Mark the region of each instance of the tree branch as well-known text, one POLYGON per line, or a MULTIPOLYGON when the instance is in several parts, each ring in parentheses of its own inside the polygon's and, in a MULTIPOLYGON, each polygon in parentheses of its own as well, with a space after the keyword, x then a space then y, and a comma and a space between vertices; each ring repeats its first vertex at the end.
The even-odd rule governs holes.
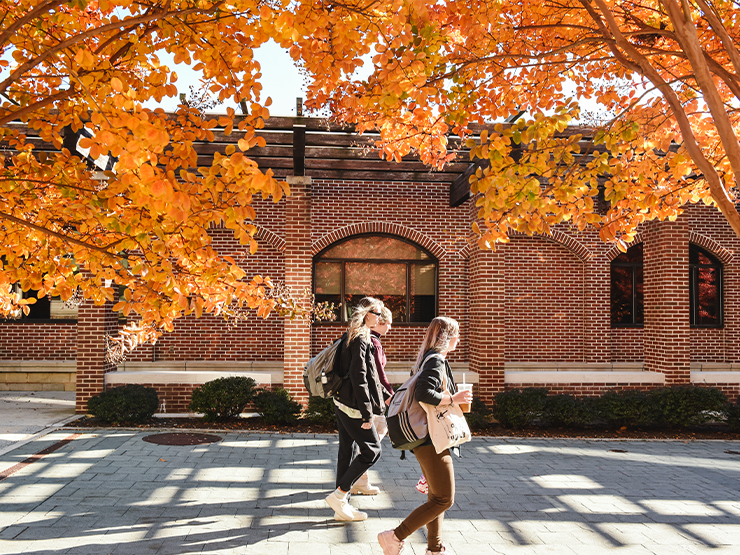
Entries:
POLYGON ((15 33, 21 27, 35 18, 43 12, 47 12, 64 3, 66 3, 66 0, 52 0, 40 4, 30 11, 25 15, 14 22, 0 35, 0 45, 4 45, 15 33))
POLYGON ((125 257, 107 250, 122 241, 120 240, 103 247, 101 247, 87 243, 32 223, 4 212, 0 212, 0 219, 5 219, 13 222, 17 224, 56 238, 82 247, 86 249, 97 251, 111 257, 123 260, 125 257))
POLYGON ((47 50, 37 57, 21 65, 6 78, 0 85, 0 93, 4 92, 11 84, 20 78, 23 74, 39 65, 55 54, 80 42, 86 39, 94 37, 111 30, 123 27, 128 27, 163 19, 172 16, 176 16, 180 17, 196 13, 207 14, 217 10, 224 1, 215 4, 210 8, 206 10, 197 8, 175 12, 160 12, 133 18, 124 19, 81 33, 77 34, 47 50))

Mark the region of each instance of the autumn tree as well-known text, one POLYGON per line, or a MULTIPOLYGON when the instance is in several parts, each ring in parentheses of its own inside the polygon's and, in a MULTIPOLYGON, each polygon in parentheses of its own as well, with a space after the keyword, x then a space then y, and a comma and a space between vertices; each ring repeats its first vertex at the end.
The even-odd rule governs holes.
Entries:
POLYGON ((740 237, 736 176, 740 174, 740 4, 732 0, 444 0, 436 3, 419 0, 352 0, 335 2, 296 2, 290 13, 282 14, 282 42, 312 75, 308 104, 329 107, 338 119, 357 124, 359 130, 376 128, 383 134, 379 145, 389 159, 414 151, 431 164, 444 165, 451 153, 446 139, 450 133, 466 136, 477 123, 502 121, 523 112, 523 117, 471 142, 473 158, 482 163, 471 181, 483 222, 480 243, 488 246, 505 239, 509 229, 541 234, 560 222, 599 227, 602 238, 624 245, 633 239, 636 227, 646 220, 675 218, 687 203, 703 202, 717 207, 740 237), (585 109, 593 106, 599 117, 580 133, 563 134, 567 125, 586 121, 585 109), (601 187, 610 207, 606 215, 599 214, 594 201, 601 187), (584 153, 578 142, 585 136, 593 138, 594 152, 584 153))
POLYGON ((260 24, 261 1, 164 0, 143 3, 130 0, 1 0, 0 11, 0 141, 5 145, 0 188, 0 310, 5 316, 25 309, 35 298, 22 299, 16 287, 66 299, 77 292, 97 302, 116 301, 115 309, 138 316, 144 340, 159 330, 171 330, 174 319, 184 314, 208 312, 232 317, 249 308, 264 316, 274 308, 294 314, 302 310, 290 294, 274 294, 271 282, 245 274, 238 261, 215 251, 207 230, 216 223, 231 230, 247 252, 256 250, 253 196, 278 200, 290 190, 267 170, 264 174, 244 152, 261 143, 255 132, 268 112, 260 98, 259 67, 252 54, 268 37, 260 24), (185 103, 173 114, 144 107, 144 103, 178 95, 175 71, 162 61, 165 55, 200 72, 211 97, 247 107, 248 115, 237 116, 232 108, 223 117, 209 117, 185 103), (194 143, 213 140, 215 132, 227 134, 239 133, 225 153, 216 153, 211 166, 199 168, 194 143), (39 154, 28 129, 59 149, 58 154, 39 154), (108 156, 116 161, 112 171, 91 171, 90 160, 108 156), (89 151, 89 160, 77 152, 77 137, 80 151, 89 151))
POLYGON ((249 149, 261 142, 256 132, 267 112, 254 50, 271 38, 287 48, 310 77, 308 103, 362 130, 379 129, 381 154, 395 160, 412 151, 431 165, 442 165, 456 154, 447 140, 450 134, 466 137, 480 123, 508 120, 470 144, 479 171, 470 180, 481 215, 480 244, 490 247, 511 229, 540 234, 561 222, 598 227, 603 238, 626 244, 644 220, 676 217, 688 202, 715 204, 740 236, 736 181, 740 166, 738 111, 740 107, 738 3, 730 1, 480 0, 426 2, 422 0, 279 1, 275 0, 155 0, 146 4, 125 0, 0 0, 0 141, 5 147, 0 190, 0 311, 8 315, 32 300, 18 298, 13 285, 66 299, 76 291, 95 301, 124 299, 115 308, 137 315, 149 329, 172 329, 174 319, 186 313, 229 313, 253 306, 263 315, 273 308, 295 309, 290 300, 272 297, 260 279, 249 281, 237 261, 214 251, 207 229, 223 222, 248 249, 255 248, 253 195, 279 200, 289 189, 249 159, 249 149), (143 105, 177 95, 175 73, 164 57, 193 65, 215 99, 246 106, 248 115, 209 117, 185 103, 172 115, 143 105), (216 155, 210 167, 199 167, 193 143, 210 140, 217 133, 239 133, 233 148, 216 155), (75 150, 76 135, 85 132, 78 146, 95 158, 110 156, 117 160, 112 171, 95 172, 75 150), (589 104, 600 107, 602 117, 581 132, 565 132, 570 124, 583 122, 589 104), (31 129, 60 152, 41 155, 26 131, 31 129), (597 211, 594 200, 601 190, 610 207, 606 216, 597 211), (584 157, 581 138, 588 135, 595 149, 584 157))

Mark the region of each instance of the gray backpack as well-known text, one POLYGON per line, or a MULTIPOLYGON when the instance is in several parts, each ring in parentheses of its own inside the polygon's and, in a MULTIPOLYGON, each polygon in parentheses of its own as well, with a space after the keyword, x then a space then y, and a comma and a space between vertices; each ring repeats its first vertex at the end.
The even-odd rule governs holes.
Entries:
POLYGON ((424 443, 428 434, 427 414, 415 398, 416 384, 424 366, 429 358, 441 355, 434 353, 427 356, 419 367, 419 371, 403 383, 395 392, 390 402, 386 418, 388 429, 388 434, 393 448, 401 450, 412 450, 424 443))
POLYGON ((344 377, 339 375, 338 368, 339 364, 339 349, 347 335, 346 333, 306 363, 303 373, 304 384, 310 396, 316 396, 324 398, 334 396, 344 380, 344 377))

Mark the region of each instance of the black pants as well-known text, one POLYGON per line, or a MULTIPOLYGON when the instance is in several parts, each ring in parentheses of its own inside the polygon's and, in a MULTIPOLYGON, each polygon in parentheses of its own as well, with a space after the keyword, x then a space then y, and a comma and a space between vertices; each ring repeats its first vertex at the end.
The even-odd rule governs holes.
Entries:
POLYGON ((379 459, 381 452, 380 441, 374 426, 369 429, 362 429, 362 420, 351 418, 335 406, 339 439, 336 486, 347 493, 356 481, 379 459), (355 456, 353 449, 356 443, 359 453, 355 456))

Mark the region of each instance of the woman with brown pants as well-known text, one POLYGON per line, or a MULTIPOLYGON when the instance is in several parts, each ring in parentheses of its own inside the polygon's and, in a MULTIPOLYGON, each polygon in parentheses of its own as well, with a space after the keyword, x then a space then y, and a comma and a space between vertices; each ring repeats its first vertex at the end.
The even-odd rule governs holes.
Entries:
MULTIPOLYGON (((441 531, 444 514, 454 503, 455 489, 454 469, 450 449, 438 454, 429 437, 423 444, 413 450, 428 484, 428 500, 409 515, 396 529, 383 532, 378 535, 378 540, 383 550, 384 555, 398 555, 402 552, 405 539, 412 533, 423 526, 427 527, 427 547, 426 555, 451 555, 441 541, 441 531)), ((417 359, 415 370, 421 372, 416 385, 416 400, 437 406, 455 403, 468 403, 472 401, 472 393, 468 391, 457 392, 451 369, 446 359, 446 355, 454 350, 459 342, 459 326, 455 320, 444 317, 438 317, 433 320, 428 329, 417 359)))

